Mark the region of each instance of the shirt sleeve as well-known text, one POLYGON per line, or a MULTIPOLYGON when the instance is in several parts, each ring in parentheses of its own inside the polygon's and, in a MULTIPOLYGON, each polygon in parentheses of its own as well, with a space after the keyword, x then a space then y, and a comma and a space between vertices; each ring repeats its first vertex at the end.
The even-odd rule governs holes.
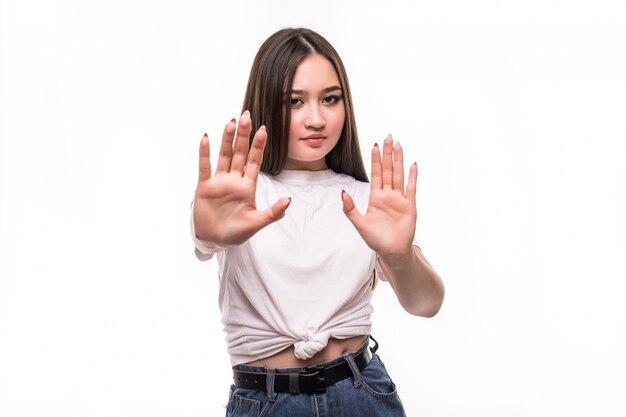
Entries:
POLYGON ((196 235, 195 231, 194 218, 193 219, 195 196, 191 203, 190 224, 191 234, 195 247, 195 254, 197 258, 201 261, 207 261, 211 259, 215 253, 219 252, 225 249, 225 247, 218 245, 214 243, 200 240, 196 235))
MULTIPOLYGON (((384 273, 381 266, 380 265, 380 259, 377 253, 376 258, 375 269, 376 275, 380 280, 384 281, 388 281, 388 280, 384 274, 384 273)), ((412 244, 413 246, 417 246, 419 248, 418 242, 417 241, 415 237, 414 238, 412 244)))

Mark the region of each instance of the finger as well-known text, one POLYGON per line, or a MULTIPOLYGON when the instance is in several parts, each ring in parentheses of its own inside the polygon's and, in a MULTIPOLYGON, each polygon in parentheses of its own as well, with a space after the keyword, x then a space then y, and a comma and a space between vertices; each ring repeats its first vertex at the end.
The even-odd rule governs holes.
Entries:
POLYGON ((245 168, 244 176, 256 181, 258 177, 263 157, 263 153, 267 138, 267 134, 265 126, 262 126, 256 133, 253 139, 252 146, 248 155, 247 162, 245 168))
POLYGON ((392 150, 393 140, 390 134, 385 138, 383 147, 382 168, 382 187, 392 187, 393 162, 392 159, 392 150))
POLYGON ((264 227, 284 217, 286 211, 291 202, 291 198, 287 197, 279 200, 271 207, 265 211, 259 212, 258 222, 259 230, 264 227))
POLYGON ((342 190, 342 195, 343 209, 344 213, 355 227, 357 231, 361 229, 362 224, 363 220, 363 216, 357 209, 351 196, 344 190, 342 190))
POLYGON ((229 172, 230 168, 233 150, 232 149, 232 145, 234 137, 236 126, 235 119, 232 119, 225 127, 223 134, 222 140, 219 153, 217 166, 216 173, 221 172, 229 172))
POLYGON ((208 139, 208 135, 205 133, 200 143, 199 152, 199 182, 207 180, 211 178, 210 149, 210 147, 208 139))
POLYGON ((372 167, 371 168, 371 188, 377 190, 382 188, 382 168, 380 150, 376 142, 373 151, 372 149, 371 163, 372 167))
POLYGON ((247 159, 249 147, 249 139, 251 127, 250 113, 247 109, 240 118, 233 150, 233 155, 230 170, 231 172, 235 171, 243 174, 243 170, 247 159))
POLYGON ((402 192, 404 189, 404 179, 403 156, 403 151, 401 146, 399 142, 395 142, 397 143, 393 147, 393 177, 392 182, 394 190, 399 190, 402 192))
POLYGON ((416 200, 416 184, 418 173, 417 163, 411 165, 409 172, 409 176, 406 189, 406 198, 414 204, 416 200))

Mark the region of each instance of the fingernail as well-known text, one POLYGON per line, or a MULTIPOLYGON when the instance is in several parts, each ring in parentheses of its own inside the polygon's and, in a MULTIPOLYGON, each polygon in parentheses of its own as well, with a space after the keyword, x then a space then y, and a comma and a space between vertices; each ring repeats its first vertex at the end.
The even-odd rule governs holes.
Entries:
POLYGON ((266 131, 266 127, 267 126, 263 125, 258 129, 266 131))
POLYGON ((250 112, 247 110, 246 109, 242 115, 243 116, 251 117, 250 116, 250 112))
POLYGON ((345 190, 342 190, 342 192, 341 196, 342 200, 343 200, 345 192, 345 190))
POLYGON ((208 134, 206 132, 203 136, 203 138, 208 138, 208 134))
POLYGON ((379 147, 377 143, 374 144, 374 145, 377 149, 379 147))
POLYGON ((289 207, 290 203, 291 203, 292 199, 290 196, 288 199, 289 200, 287 204, 286 208, 289 207))
POLYGON ((236 123, 236 119, 234 118, 232 118, 231 121, 231 123, 236 123))
POLYGON ((401 147, 400 142, 398 141, 396 141, 396 145, 399 147, 401 147))

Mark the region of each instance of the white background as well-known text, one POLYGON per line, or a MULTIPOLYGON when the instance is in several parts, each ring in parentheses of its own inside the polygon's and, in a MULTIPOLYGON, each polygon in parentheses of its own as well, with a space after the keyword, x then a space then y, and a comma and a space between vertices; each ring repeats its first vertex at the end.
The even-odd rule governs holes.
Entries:
POLYGON ((234 2, 42 1, 0 1, 0 416, 218 416, 224 413, 230 375, 217 300, 216 263, 196 261, 189 233, 189 208, 196 181, 198 143, 205 131, 215 144, 225 123, 239 113, 250 66, 260 44, 273 32, 287 26, 307 26, 323 34, 340 52, 349 73, 361 140, 369 172, 369 148, 390 132, 403 144, 407 162, 419 162, 417 237, 425 254, 445 281, 447 293, 443 308, 434 319, 417 318, 403 312, 386 283, 374 295, 374 333, 382 345, 380 352, 397 384, 409 416, 624 416, 626 412, 626 230, 625 213, 626 141, 626 4, 620 1, 510 0, 401 2, 279 1, 234 2))

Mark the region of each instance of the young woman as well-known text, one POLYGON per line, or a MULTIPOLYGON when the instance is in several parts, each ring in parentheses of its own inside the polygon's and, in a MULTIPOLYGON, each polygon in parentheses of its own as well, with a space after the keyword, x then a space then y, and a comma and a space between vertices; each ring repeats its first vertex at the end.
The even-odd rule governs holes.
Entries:
POLYGON ((371 185, 361 158, 347 74, 336 51, 322 36, 308 29, 283 29, 267 39, 257 53, 251 71, 241 117, 226 124, 214 173, 211 168, 208 138, 206 133, 200 143, 199 179, 192 209, 191 228, 198 258, 205 261, 216 254, 219 266, 220 286, 219 302, 234 376, 226 416, 404 416, 404 411, 395 387, 376 352, 378 344, 369 348, 372 309, 370 301, 377 278, 389 282, 403 308, 411 314, 430 317, 437 313, 445 296, 442 282, 415 242, 417 164, 411 165, 405 188, 403 149, 388 136, 380 149, 377 143, 372 150, 371 185))

